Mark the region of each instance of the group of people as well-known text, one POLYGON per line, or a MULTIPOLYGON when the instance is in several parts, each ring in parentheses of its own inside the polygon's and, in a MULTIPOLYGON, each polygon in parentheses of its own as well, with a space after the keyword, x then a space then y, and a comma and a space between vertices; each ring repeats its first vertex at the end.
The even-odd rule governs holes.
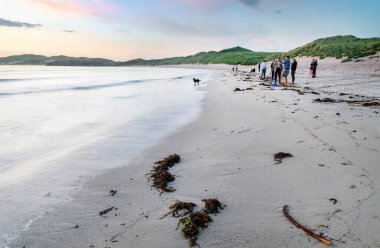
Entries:
MULTIPOLYGON (((297 67, 297 62, 295 58, 292 59, 292 62, 289 57, 290 56, 286 56, 286 59, 282 61, 280 58, 278 58, 272 61, 270 65, 272 82, 273 80, 275 85, 276 83, 277 85, 277 80, 278 78, 279 85, 284 85, 285 87, 288 83, 288 75, 291 74, 292 78, 292 83, 296 82, 295 81, 295 74, 297 67), (284 84, 281 82, 283 77, 285 80, 284 84)), ((261 64, 260 62, 258 69, 261 70, 261 79, 265 79, 266 75, 267 66, 268 66, 267 62, 264 60, 261 64)))
MULTIPOLYGON (((290 73, 292 82, 293 84, 295 81, 295 76, 298 64, 295 58, 290 59, 287 55, 283 61, 279 58, 274 60, 270 63, 271 75, 272 80, 274 85, 277 85, 277 80, 279 85, 284 86, 288 86, 288 76, 290 73), (282 78, 284 78, 284 83, 282 83, 282 78)), ((268 63, 265 59, 264 61, 258 64, 258 72, 262 72, 261 73, 260 79, 265 79, 268 67, 268 63)), ((310 65, 310 74, 314 79, 316 76, 316 71, 318 64, 317 59, 313 58, 313 59, 310 65)), ((232 67, 233 72, 238 72, 238 65, 232 67)), ((250 73, 255 73, 257 69, 253 68, 250 73)))
MULTIPOLYGON (((277 85, 277 79, 279 84, 280 85, 287 86, 288 84, 288 75, 291 74, 292 82, 293 84, 295 81, 295 76, 297 68, 297 60, 293 57, 291 61, 289 56, 285 56, 287 57, 283 61, 279 58, 276 59, 272 61, 270 65, 271 73, 271 78, 274 84, 277 85), (282 82, 282 78, 284 78, 285 82, 283 84, 282 82)), ((261 74, 260 78, 265 80, 268 64, 265 60, 263 62, 258 64, 258 71, 262 73, 261 74)), ((313 59, 311 63, 310 69, 310 73, 314 79, 316 76, 316 72, 317 66, 318 64, 316 59, 313 59)))

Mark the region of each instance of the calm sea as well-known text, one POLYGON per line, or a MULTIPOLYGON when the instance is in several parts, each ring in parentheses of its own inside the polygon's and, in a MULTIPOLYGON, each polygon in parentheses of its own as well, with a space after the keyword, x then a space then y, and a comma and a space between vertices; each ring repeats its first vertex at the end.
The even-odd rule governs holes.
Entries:
POLYGON ((70 199, 70 194, 80 189, 85 181, 106 170, 125 165, 143 150, 153 145, 161 138, 193 120, 200 113, 202 100, 206 94, 193 86, 192 78, 197 77, 205 81, 210 78, 210 71, 193 69, 132 67, 112 68, 22 66, 0 66, 0 248, 29 226, 32 221, 40 216, 46 209, 70 199))

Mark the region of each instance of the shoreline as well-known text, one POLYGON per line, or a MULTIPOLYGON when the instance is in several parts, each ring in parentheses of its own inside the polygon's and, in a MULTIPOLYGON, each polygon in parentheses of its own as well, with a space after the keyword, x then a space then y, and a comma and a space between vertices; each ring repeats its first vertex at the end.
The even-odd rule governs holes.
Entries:
MULTIPOLYGON (((198 116, 201 110, 201 102, 204 97, 203 93, 195 90, 192 81, 193 74, 208 77, 210 71, 161 69, 144 70, 146 77, 153 77, 157 73, 164 80, 150 83, 149 79, 142 83, 124 87, 90 91, 74 90, 67 94, 65 87, 46 81, 58 88, 64 89, 64 93, 54 94, 55 99, 47 102, 45 97, 49 98, 51 95, 45 93, 40 97, 38 84, 44 84, 45 80, 35 81, 36 94, 3 96, 3 105, 17 101, 29 104, 32 113, 36 113, 37 118, 32 114, 24 114, 27 110, 16 105, 8 104, 8 108, 19 115, 4 116, 1 120, 3 133, 2 137, 10 141, 4 143, 1 152, 3 156, 1 171, 0 182, 2 186, 1 223, 2 228, 0 246, 2 247, 20 233, 26 230, 33 221, 58 206, 64 204, 88 181, 110 169, 125 165, 132 157, 161 140, 161 138, 173 132, 198 116), (33 130, 36 135, 27 136, 17 130, 33 130), (10 125, 12 117, 25 125, 10 125), (89 111, 75 111, 77 105, 89 111), (48 106, 39 112, 35 110, 41 106, 48 106), (27 151, 19 148, 29 145, 27 151), (70 100, 65 102, 69 94, 70 100), (15 159, 7 161, 7 157, 15 159), (150 98, 157 95, 161 97, 150 98), (79 100, 86 99, 84 103, 79 100), (14 154, 12 148, 16 148, 14 154)), ((99 75, 96 70, 88 69, 94 75, 92 83, 81 83, 85 87, 94 87, 100 82, 103 86, 107 86, 103 76, 96 82, 95 75, 99 75)), ((114 77, 108 80, 127 82, 124 71, 117 79, 117 72, 112 70, 107 73, 114 77)), ((34 68, 36 77, 47 74, 43 67, 34 68)), ((72 81, 76 81, 74 72, 73 79, 62 79, 70 90, 72 81)), ((14 82, 9 82, 9 91, 18 91, 11 87, 14 82)), ((82 71, 79 75, 83 77, 87 73, 82 71)), ((8 74, 18 74, 9 70, 8 74)), ((77 81, 75 87, 82 85, 77 81)), ((72 73, 69 68, 68 73, 72 73)))
MULTIPOLYGON (((228 71, 214 71, 214 78, 203 90, 207 91, 201 115, 194 121, 162 140, 158 145, 148 149, 138 156, 135 161, 121 168, 112 170, 88 183, 72 201, 47 214, 12 243, 11 247, 72 247, 153 247, 186 247, 187 243, 179 230, 175 230, 178 220, 170 217, 159 220, 168 210, 168 206, 176 200, 192 201, 200 207, 202 198, 218 198, 226 207, 200 235, 198 241, 201 247, 325 247, 301 232, 284 219, 281 209, 287 203, 296 219, 319 232, 324 232, 334 239, 334 247, 378 247, 380 243, 376 235, 379 228, 380 170, 377 165, 380 147, 379 108, 352 106, 343 103, 329 104, 312 102, 315 98, 330 95, 322 89, 317 96, 258 85, 259 81, 256 77, 247 79, 245 75, 234 76, 228 71), (155 161, 177 152, 182 158, 180 163, 170 170, 177 177, 171 185, 177 190, 172 193, 160 193, 150 187, 145 175, 149 173, 155 161), (272 155, 278 152, 290 152, 294 157, 284 159, 280 165, 274 162, 272 155), (98 216, 98 212, 109 207, 118 208, 105 217, 98 216), (232 92, 237 87, 254 89, 241 92, 232 92), (108 196, 110 188, 118 191, 115 196, 108 196), (334 204, 331 199, 338 200, 334 204)), ((307 73, 299 72, 299 81, 308 82, 307 73)), ((321 67, 321 81, 325 78, 321 67)))

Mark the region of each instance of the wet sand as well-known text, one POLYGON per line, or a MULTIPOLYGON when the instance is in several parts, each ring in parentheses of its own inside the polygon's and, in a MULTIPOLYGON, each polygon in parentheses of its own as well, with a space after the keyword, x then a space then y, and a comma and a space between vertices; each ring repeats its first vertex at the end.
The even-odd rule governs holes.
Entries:
POLYGON ((363 99, 362 95, 371 96, 370 101, 374 101, 380 96, 373 92, 366 93, 362 85, 368 82, 380 88, 380 77, 371 76, 380 73, 378 58, 367 62, 341 64, 334 60, 321 60, 316 80, 308 77, 308 62, 301 59, 295 88, 286 91, 281 87, 269 87, 256 76, 249 76, 241 72, 234 76, 230 70, 215 70, 212 81, 207 82, 207 87, 198 89, 207 91, 201 116, 196 120, 141 154, 131 163, 102 175, 91 181, 68 203, 48 212, 9 246, 12 247, 187 247, 187 241, 183 238, 180 230, 176 230, 178 219, 172 217, 160 218, 168 212, 169 205, 178 200, 195 202, 202 209, 202 198, 217 198, 226 206, 200 234, 197 242, 202 247, 321 247, 325 246, 293 226, 283 215, 282 207, 288 204, 291 215, 301 223, 318 233, 323 233, 333 241, 335 247, 380 247, 379 231, 380 227, 380 106, 368 107, 347 102, 327 103, 314 102, 316 98, 351 99, 363 99), (151 171, 154 162, 174 153, 180 154, 182 161, 169 170, 176 178, 170 185, 177 190, 171 193, 161 193, 152 188, 145 175, 151 171), (333 76, 340 86, 342 81, 350 81, 345 87, 327 87, 323 80, 333 76), (279 152, 291 153, 293 157, 283 159, 282 163, 277 163, 272 156, 279 152), (115 207, 100 217, 99 211, 115 207), (346 71, 339 77, 336 72, 340 67, 346 71), (118 191, 114 196, 109 195, 111 189, 118 191), (234 91, 236 87, 253 90, 234 91), (356 94, 355 85, 360 89, 360 94, 356 94), (353 73, 348 79, 347 73, 353 73))

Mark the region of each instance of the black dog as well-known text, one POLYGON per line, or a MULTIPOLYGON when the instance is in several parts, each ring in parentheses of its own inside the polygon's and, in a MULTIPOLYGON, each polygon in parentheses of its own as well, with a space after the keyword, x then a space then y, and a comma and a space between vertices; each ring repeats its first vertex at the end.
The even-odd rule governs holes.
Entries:
POLYGON ((194 86, 198 85, 198 87, 201 80, 199 79, 193 78, 194 84, 194 86))

